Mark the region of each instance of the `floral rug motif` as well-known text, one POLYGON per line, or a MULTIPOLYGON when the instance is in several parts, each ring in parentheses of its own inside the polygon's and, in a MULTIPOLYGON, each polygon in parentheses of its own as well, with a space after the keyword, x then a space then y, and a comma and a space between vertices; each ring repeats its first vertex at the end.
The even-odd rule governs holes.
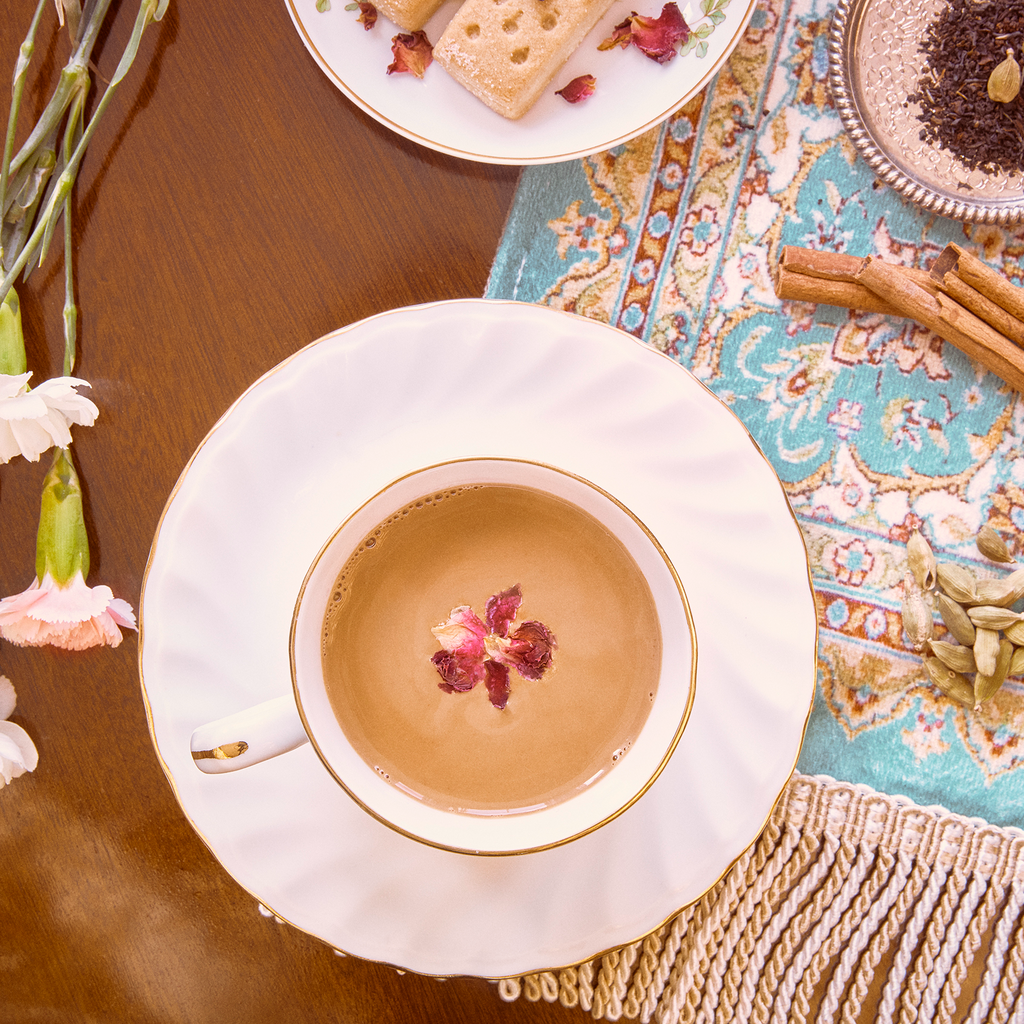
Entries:
POLYGON ((879 256, 904 265, 927 267, 949 241, 970 248, 1017 285, 1024 285, 1024 229, 963 225, 913 207, 876 180, 842 129, 827 89, 827 40, 833 0, 763 0, 739 46, 709 88, 664 124, 628 144, 583 160, 526 169, 489 280, 487 296, 540 303, 610 322, 679 360, 729 405, 754 436, 782 480, 807 541, 820 620, 818 691, 799 767, 1007 826, 1024 824, 1024 680, 1011 680, 979 711, 965 711, 930 685, 901 628, 899 613, 906 538, 919 527, 942 560, 961 561, 982 574, 1004 575, 977 552, 972 537, 988 522, 1024 555, 1024 404, 1010 387, 925 329, 908 321, 776 299, 769 271, 786 244, 879 256))

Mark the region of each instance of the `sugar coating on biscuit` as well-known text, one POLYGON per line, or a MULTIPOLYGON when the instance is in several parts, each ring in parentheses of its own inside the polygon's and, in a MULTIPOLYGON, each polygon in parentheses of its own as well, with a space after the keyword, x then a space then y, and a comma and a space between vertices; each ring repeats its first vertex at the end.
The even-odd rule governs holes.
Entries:
POLYGON ((497 112, 510 119, 517 119, 529 110, 588 33, 609 8, 614 0, 466 0, 449 23, 434 49, 434 59, 458 82, 497 112))
POLYGON ((400 28, 410 32, 419 30, 440 7, 445 0, 375 0, 375 5, 378 11, 400 28))

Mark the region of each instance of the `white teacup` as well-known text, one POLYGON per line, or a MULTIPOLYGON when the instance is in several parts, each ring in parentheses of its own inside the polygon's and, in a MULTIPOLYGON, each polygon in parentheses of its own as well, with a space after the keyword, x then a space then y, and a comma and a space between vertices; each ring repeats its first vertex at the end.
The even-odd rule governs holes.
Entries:
POLYGON ((311 741, 325 766, 350 796, 381 822, 421 842, 465 853, 507 854, 547 848, 587 834, 624 811, 650 788, 676 747, 693 704, 697 650, 683 588, 667 556, 641 522, 609 494, 571 473, 525 460, 479 458, 452 461, 416 471, 390 484, 347 518, 314 559, 296 601, 291 632, 292 694, 195 729, 190 745, 198 768, 211 774, 246 767, 311 741), (453 691, 436 663, 458 629, 434 633, 454 609, 469 605, 484 639, 459 650, 471 661, 504 665, 509 685, 504 708, 484 683, 453 691), (541 622, 554 644, 550 666, 520 663, 504 656, 514 638, 538 633, 518 629, 526 622, 541 622), (487 597, 520 589, 521 603, 509 623, 487 616, 487 597))

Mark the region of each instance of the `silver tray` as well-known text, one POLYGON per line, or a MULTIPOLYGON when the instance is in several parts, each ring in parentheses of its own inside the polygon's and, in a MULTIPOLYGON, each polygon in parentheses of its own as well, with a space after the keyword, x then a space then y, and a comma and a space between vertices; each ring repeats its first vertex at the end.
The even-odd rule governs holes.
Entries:
POLYGON ((919 104, 907 102, 907 96, 915 92, 926 61, 917 48, 929 24, 937 18, 946 0, 838 0, 829 35, 829 84, 842 124, 863 158, 881 180, 910 201, 934 213, 965 222, 1011 225, 1024 221, 1024 175, 971 170, 949 152, 920 139, 919 104))

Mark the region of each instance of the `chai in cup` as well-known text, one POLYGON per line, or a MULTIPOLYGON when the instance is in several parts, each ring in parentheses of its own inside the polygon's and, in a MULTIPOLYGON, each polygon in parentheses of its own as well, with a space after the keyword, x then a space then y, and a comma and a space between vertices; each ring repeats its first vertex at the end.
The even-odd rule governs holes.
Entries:
POLYGON ((640 520, 607 493, 573 474, 521 459, 460 459, 411 473, 387 486, 350 516, 320 552, 300 592, 292 627, 291 654, 295 701, 306 732, 324 764, 354 799, 380 821, 412 838, 459 853, 506 854, 548 848, 584 835, 626 810, 654 782, 676 746, 691 708, 696 675, 696 643, 682 586, 667 556, 640 520), (515 586, 522 595, 508 635, 525 622, 540 622, 555 639, 550 664, 539 678, 526 678, 510 668, 507 704, 495 708, 483 682, 464 692, 447 692, 434 661, 442 647, 433 631, 464 605, 485 621, 488 599, 515 586))
POLYGON ((352 746, 377 773, 410 795, 442 810, 468 814, 521 813, 564 802, 612 770, 641 732, 655 700, 662 663, 662 639, 657 607, 644 575, 624 544, 593 516, 561 497, 531 487, 479 482, 433 491, 405 504, 368 532, 339 574, 323 621, 323 677, 333 711, 352 746), (445 690, 432 658, 440 649, 431 628, 446 621, 455 607, 468 606, 483 621, 488 599, 517 586, 523 595, 511 629, 524 622, 540 622, 555 638, 550 664, 539 678, 525 678, 513 667, 507 669, 509 693, 504 708, 494 706, 482 681, 466 692, 445 690))

